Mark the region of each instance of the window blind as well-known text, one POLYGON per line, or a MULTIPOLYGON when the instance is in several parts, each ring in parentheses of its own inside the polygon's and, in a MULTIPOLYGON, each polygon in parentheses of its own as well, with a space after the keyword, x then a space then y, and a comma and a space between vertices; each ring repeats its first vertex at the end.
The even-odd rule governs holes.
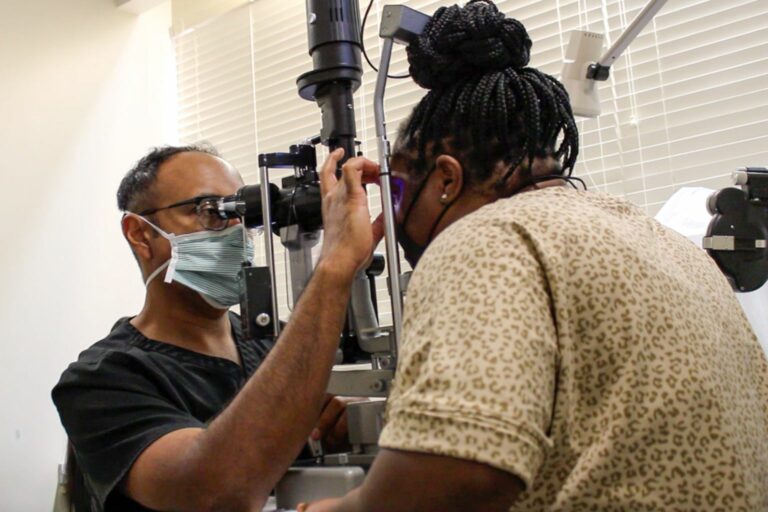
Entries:
MULTIPOLYGON (((612 67, 610 79, 600 85, 602 116, 578 121, 582 149, 574 173, 585 179, 589 187, 626 197, 653 215, 679 187, 689 185, 719 188, 730 184, 729 173, 737 167, 767 165, 768 153, 768 3, 764 0, 678 0, 667 3, 612 67)), ((257 153, 287 150, 288 146, 320 132, 320 112, 315 104, 298 98, 295 81, 299 74, 312 69, 307 47, 305 0, 252 0, 233 10, 174 36, 177 58, 180 136, 183 142, 210 141, 239 169, 248 184, 258 181, 257 153)), ((524 23, 533 42, 531 65, 558 77, 571 29, 584 29, 605 34, 607 48, 645 5, 646 0, 498 0, 499 9, 524 23)), ((362 83, 355 96, 358 135, 364 155, 377 160, 372 104, 376 74, 366 65, 362 83)), ((425 91, 409 80, 389 80, 385 102, 390 139, 425 91)), ((381 7, 392 2, 375 0, 363 38, 370 58, 378 64, 380 49, 378 35, 381 7)), ((278 278, 283 317, 288 313, 284 253, 277 243, 278 278)), ((455 1, 437 0, 407 0, 400 2, 428 14, 455 1)), ((408 71, 404 48, 397 44, 392 57, 391 74, 401 74, 408 71)), ((386 288, 383 276, 377 284, 383 324, 389 322, 386 288)), ((381 210, 377 187, 370 187, 371 212, 375 215, 381 210)), ((277 184, 288 171, 273 171, 270 178, 277 184)), ((361 17, 368 1, 360 1, 361 17)))

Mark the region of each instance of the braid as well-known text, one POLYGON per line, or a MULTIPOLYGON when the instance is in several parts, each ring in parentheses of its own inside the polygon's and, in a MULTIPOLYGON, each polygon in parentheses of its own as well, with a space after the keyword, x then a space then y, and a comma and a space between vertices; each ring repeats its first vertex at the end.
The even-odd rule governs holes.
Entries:
POLYGON ((408 121, 401 129, 398 139, 398 147, 415 154, 414 169, 417 174, 425 174, 430 157, 444 151, 447 144, 466 169, 468 182, 480 183, 489 179, 500 161, 509 168, 497 184, 501 188, 520 166, 523 180, 533 182, 530 170, 533 159, 539 157, 554 157, 560 164, 559 172, 570 177, 578 154, 578 133, 566 90, 556 79, 528 66, 532 43, 523 25, 517 20, 505 17, 491 1, 473 0, 464 7, 439 7, 419 38, 407 47, 411 75, 418 84, 430 90, 414 110, 408 121))

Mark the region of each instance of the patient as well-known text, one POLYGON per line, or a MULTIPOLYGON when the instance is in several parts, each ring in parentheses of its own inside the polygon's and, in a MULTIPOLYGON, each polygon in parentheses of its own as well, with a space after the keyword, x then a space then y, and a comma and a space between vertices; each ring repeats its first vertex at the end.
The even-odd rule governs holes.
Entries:
POLYGON ((382 449, 363 485, 345 498, 301 506, 310 511, 627 510, 754 511, 768 508, 768 363, 724 276, 702 250, 654 221, 629 202, 601 193, 576 190, 571 175, 578 151, 578 135, 566 92, 560 82, 528 66, 531 41, 521 22, 503 16, 492 3, 472 1, 465 7, 439 8, 421 37, 407 48, 412 78, 429 91, 400 130, 392 161, 399 240, 415 270, 408 293, 398 370, 380 443, 382 449))

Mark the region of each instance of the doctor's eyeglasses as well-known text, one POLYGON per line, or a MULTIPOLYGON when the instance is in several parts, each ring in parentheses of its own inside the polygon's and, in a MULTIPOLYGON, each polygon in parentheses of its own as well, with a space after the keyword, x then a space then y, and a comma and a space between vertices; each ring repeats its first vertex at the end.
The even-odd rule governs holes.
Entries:
POLYGON ((138 215, 150 215, 162 210, 174 208, 189 205, 194 205, 198 221, 204 229, 214 231, 221 231, 227 227, 229 219, 233 217, 220 210, 221 196, 196 196, 196 197, 174 203, 163 207, 148 209, 138 213, 138 215))

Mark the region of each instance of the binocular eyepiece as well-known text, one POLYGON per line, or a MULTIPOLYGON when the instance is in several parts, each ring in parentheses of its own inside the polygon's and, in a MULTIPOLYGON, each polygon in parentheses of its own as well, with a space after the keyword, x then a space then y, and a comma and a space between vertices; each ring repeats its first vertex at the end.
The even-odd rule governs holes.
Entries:
MULTIPOLYGON (((314 146, 306 144, 290 146, 289 153, 271 153, 259 155, 259 166, 273 168, 294 168, 294 175, 283 178, 280 188, 274 183, 269 183, 269 205, 273 230, 278 234, 280 228, 296 224, 305 231, 313 231, 322 228, 322 217, 320 185, 316 169, 316 155, 314 146)), ((220 216, 228 218, 241 218, 246 227, 255 228, 264 226, 261 185, 245 185, 235 194, 221 198, 218 207, 220 216)))

